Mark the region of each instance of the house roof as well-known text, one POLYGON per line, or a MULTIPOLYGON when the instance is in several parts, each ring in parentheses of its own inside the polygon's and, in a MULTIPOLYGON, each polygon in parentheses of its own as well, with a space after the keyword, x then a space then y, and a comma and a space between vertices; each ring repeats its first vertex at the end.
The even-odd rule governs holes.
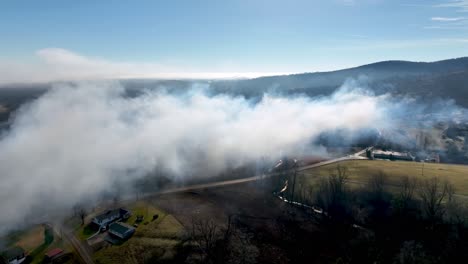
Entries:
POLYGON ((123 235, 129 231, 134 230, 134 227, 128 225, 124 223, 118 222, 114 223, 112 223, 109 227, 109 231, 112 231, 116 233, 121 234, 123 235))
POLYGON ((110 217, 119 216, 120 216, 120 209, 115 209, 113 210, 109 210, 101 214, 96 216, 95 218, 100 221, 106 219, 110 217))
POLYGON ((121 208, 117 208, 119 209, 109 210, 101 214, 96 216, 95 218, 99 221, 112 217, 120 217, 129 212, 128 210, 121 208))
POLYGON ((49 251, 45 254, 47 257, 52 258, 55 256, 59 255, 59 254, 63 253, 63 250, 59 248, 55 248, 49 251))
POLYGON ((9 259, 8 260, 22 255, 25 254, 25 250, 20 247, 16 246, 14 247, 9 248, 0 254, 7 258, 5 259, 9 259))

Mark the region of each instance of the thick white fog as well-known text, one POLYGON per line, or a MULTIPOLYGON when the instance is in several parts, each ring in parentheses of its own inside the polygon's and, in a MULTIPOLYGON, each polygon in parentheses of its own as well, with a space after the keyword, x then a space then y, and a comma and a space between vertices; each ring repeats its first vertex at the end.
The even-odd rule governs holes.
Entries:
POLYGON ((384 97, 373 96, 352 87, 345 87, 329 97, 312 98, 302 97, 285 98, 265 94, 260 101, 250 101, 242 97, 233 97, 226 95, 208 96, 200 86, 177 95, 161 92, 149 92, 137 97, 124 96, 124 90, 117 82, 82 83, 71 86, 57 86, 38 99, 22 107, 16 114, 11 129, 3 135, 0 141, 0 225, 4 230, 22 222, 33 208, 70 208, 77 202, 111 189, 115 180, 127 180, 141 177, 157 166, 176 178, 193 177, 210 177, 228 167, 237 166, 264 156, 275 156, 300 150, 314 152, 314 146, 308 146, 311 141, 324 131, 340 128, 355 130, 372 126, 384 118, 384 112, 380 104, 384 97))

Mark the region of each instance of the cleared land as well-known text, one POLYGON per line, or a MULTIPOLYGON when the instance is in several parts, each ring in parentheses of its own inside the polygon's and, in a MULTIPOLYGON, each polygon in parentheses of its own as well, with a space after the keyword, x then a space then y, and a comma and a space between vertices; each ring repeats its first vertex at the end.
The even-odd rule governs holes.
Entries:
MULTIPOLYGON (((53 229, 44 225, 37 225, 27 229, 19 232, 15 232, 10 234, 4 238, 0 238, 0 240, 4 239, 7 243, 7 246, 18 246, 24 249, 29 258, 30 263, 42 263, 45 253, 52 249, 56 248, 60 248, 67 252, 73 252, 71 246, 64 242, 53 230, 53 229)), ((63 263, 76 263, 76 261, 71 254, 63 263)))
POLYGON ((177 251, 177 247, 181 245, 184 228, 173 216, 165 213, 149 203, 141 201, 127 207, 132 211, 132 217, 126 221, 129 224, 134 224, 136 220, 136 215, 143 215, 144 219, 138 226, 134 235, 127 241, 120 245, 113 245, 102 249, 94 254, 94 259, 97 264, 114 263, 145 263, 154 261, 169 260, 173 258, 177 251), (152 221, 152 216, 158 214, 158 219, 152 221))
POLYGON ((370 177, 374 176, 380 173, 384 173, 387 177, 389 184, 399 185, 401 178, 405 176, 411 177, 424 178, 440 177, 449 181, 455 186, 455 192, 460 195, 468 195, 468 166, 462 165, 443 164, 437 163, 427 163, 394 161, 372 160, 349 160, 327 165, 307 170, 300 173, 297 178, 297 182, 302 186, 313 185, 323 176, 328 176, 339 166, 348 168, 348 180, 352 183, 366 183, 370 177))
POLYGON ((43 244, 45 240, 45 229, 43 225, 38 225, 28 230, 23 234, 19 237, 19 241, 15 243, 17 244, 16 245, 22 248, 28 253, 30 253, 43 244))

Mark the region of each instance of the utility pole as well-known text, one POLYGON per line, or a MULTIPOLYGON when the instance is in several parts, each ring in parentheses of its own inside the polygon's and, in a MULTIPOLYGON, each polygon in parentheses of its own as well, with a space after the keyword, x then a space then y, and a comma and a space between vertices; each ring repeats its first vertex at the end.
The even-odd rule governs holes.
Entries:
POLYGON ((421 176, 424 177, 424 168, 425 162, 423 159, 422 166, 421 176))
POLYGON ((294 202, 294 195, 295 187, 297 172, 297 161, 295 158, 294 163, 294 174, 293 179, 292 190, 291 201, 294 202))

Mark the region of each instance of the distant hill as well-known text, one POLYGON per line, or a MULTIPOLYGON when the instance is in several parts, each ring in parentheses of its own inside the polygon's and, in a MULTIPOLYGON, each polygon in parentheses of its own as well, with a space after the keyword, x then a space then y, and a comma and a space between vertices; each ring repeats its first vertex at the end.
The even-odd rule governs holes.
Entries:
MULTIPOLYGON (((327 72, 319 72, 236 80, 218 80, 214 81, 206 80, 195 82, 209 84, 214 93, 225 93, 250 97, 262 96, 266 92, 272 92, 285 95, 300 94, 305 94, 309 96, 317 96, 331 94, 348 80, 353 79, 358 80, 357 85, 366 87, 378 94, 386 93, 401 94, 407 94, 429 99, 440 98, 453 99, 460 105, 468 108, 468 57, 432 62, 388 61, 379 62, 342 70, 327 72)), ((36 98, 49 89, 52 84, 18 84, 0 86, 0 105, 2 110, 0 114, 0 123, 7 120, 11 112, 18 108, 24 102, 36 98)), ((128 96, 136 96, 144 89, 157 89, 162 88, 175 93, 184 91, 192 87, 194 81, 188 80, 169 80, 133 79, 120 81, 126 87, 128 96)))
POLYGON ((352 79, 361 80, 359 85, 366 86, 378 94, 390 92, 400 94, 407 94, 433 98, 437 97, 454 99, 463 106, 468 106, 468 57, 432 62, 385 61, 337 71, 308 73, 279 76, 263 77, 254 79, 217 81, 210 84, 217 92, 228 92, 253 96, 260 95, 267 91, 271 91, 279 93, 302 93, 313 96, 330 94, 338 88, 347 80, 352 79))

